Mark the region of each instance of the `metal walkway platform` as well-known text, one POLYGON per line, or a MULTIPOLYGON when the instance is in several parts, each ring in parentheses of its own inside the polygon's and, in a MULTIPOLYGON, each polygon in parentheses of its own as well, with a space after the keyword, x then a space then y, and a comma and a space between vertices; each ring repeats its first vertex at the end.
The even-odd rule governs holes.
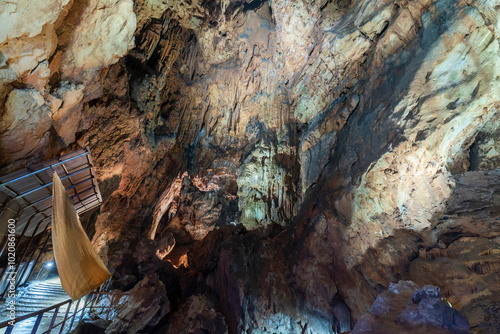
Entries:
MULTIPOLYGON (((14 299, 16 313, 16 317, 22 317, 61 303, 68 300, 69 296, 65 293, 58 278, 41 281, 35 281, 24 287, 19 288, 14 299)), ((22 334, 27 333, 31 333, 38 317, 30 317, 29 319, 16 323, 11 333, 17 333, 22 334)), ((41 318, 38 328, 40 333, 46 331, 50 325, 54 316, 53 312, 45 312, 41 318)), ((69 303, 61 306, 55 318, 54 324, 62 321, 66 313, 69 303)), ((10 320, 6 315, 8 314, 7 305, 5 304, 0 306, 0 323, 10 320)), ((68 325, 61 331, 64 333, 71 332, 68 325)), ((62 328, 57 328, 53 333, 59 333, 62 328)), ((3 328, 0 333, 5 333, 7 329, 3 328)))
POLYGON ((9 287, 7 283, 10 273, 16 272, 16 287, 29 280, 36 268, 41 268, 38 262, 45 249, 46 245, 50 244, 52 208, 52 183, 54 171, 58 174, 78 214, 91 210, 101 205, 102 199, 93 167, 89 148, 77 150, 65 155, 41 163, 5 176, 0 177, 0 298, 4 296, 9 287), (7 261, 9 239, 15 237, 15 260, 13 265, 7 261), (9 233, 14 229, 15 233, 9 233))
POLYGON ((99 315, 107 320, 111 310, 125 293, 121 293, 116 291, 110 292, 103 291, 109 288, 111 279, 107 281, 97 289, 86 296, 76 301, 72 301, 62 288, 59 278, 57 277, 52 279, 41 281, 34 281, 18 290, 18 293, 15 298, 15 323, 13 327, 9 323, 10 319, 8 316, 8 305, 0 305, 0 334, 22 334, 29 333, 33 334, 40 333, 44 334, 51 333, 55 333, 64 334, 69 333, 77 327, 81 320, 87 318, 91 312, 99 315))
POLYGON ((78 214, 85 212, 101 204, 102 200, 93 167, 89 149, 81 149, 65 155, 19 171, 0 178, 0 206, 1 214, 0 218, 1 232, 0 237, 4 237, 8 220, 13 218, 16 222, 16 234, 30 237, 41 233, 50 222, 52 211, 52 174, 56 171, 65 186, 78 214))

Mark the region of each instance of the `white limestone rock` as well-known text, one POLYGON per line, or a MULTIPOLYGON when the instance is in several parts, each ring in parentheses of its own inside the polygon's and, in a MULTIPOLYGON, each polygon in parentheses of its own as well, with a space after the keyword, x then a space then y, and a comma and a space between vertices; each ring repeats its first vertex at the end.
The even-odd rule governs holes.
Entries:
POLYGON ((22 158, 31 152, 40 149, 48 143, 49 137, 49 130, 51 126, 51 121, 48 107, 45 105, 43 97, 34 89, 15 89, 9 93, 5 106, 5 111, 0 121, 0 148, 12 161, 22 158))
POLYGON ((81 20, 74 28, 72 32, 72 37, 68 46, 63 55, 61 67, 63 73, 68 77, 78 76, 84 71, 101 68, 115 63, 131 49, 135 46, 133 37, 136 27, 136 17, 133 10, 133 2, 130 0, 91 0, 88 6, 83 9, 80 15, 81 20))
POLYGON ((73 142, 80 123, 81 113, 83 106, 82 102, 84 95, 84 85, 77 85, 66 82, 54 92, 51 105, 52 109, 52 119, 54 128, 67 146, 68 145, 73 142), (60 107, 56 108, 58 104, 60 107))
POLYGON ((3 22, 0 26, 0 44, 6 41, 19 37, 35 37, 41 33, 45 25, 53 24, 58 18, 64 8, 69 2, 69 0, 35 1, 27 0, 18 0, 16 1, 6 1, 0 2, 0 22, 3 22))

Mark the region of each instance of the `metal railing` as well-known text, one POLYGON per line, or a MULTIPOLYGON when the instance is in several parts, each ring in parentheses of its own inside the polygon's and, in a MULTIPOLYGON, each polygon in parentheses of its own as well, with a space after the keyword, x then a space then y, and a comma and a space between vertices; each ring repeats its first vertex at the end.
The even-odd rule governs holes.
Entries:
MULTIPOLYGON (((50 220, 52 216, 51 191, 52 179, 43 179, 44 172, 60 170, 61 180, 68 179, 70 185, 65 188, 74 192, 70 197, 74 204, 78 214, 91 210, 102 204, 102 200, 94 171, 89 148, 85 149, 78 150, 75 156, 69 156, 73 153, 45 162, 50 164, 35 171, 25 170, 29 173, 19 175, 5 176, 0 179, 7 180, 0 184, 0 193, 6 202, 0 203, 0 222, 2 229, 10 218, 25 224, 21 231, 16 231, 15 244, 24 248, 17 250, 14 268, 10 272, 17 272, 24 263, 15 285, 16 288, 30 278, 42 255, 51 236, 50 220), (71 178, 81 174, 83 178, 76 180, 71 178), (35 260, 34 264, 30 266, 31 260, 35 260), (47 190, 50 194, 44 195, 47 190), (90 186, 86 186, 90 181, 90 186)), ((2 263, 0 270, 0 298, 4 297, 8 288, 6 273, 9 267, 2 263)), ((0 235, 0 259, 6 260, 8 234, 0 235)))
MULTIPOLYGON (((105 309, 105 320, 108 320, 109 316, 110 313, 114 305, 114 303, 117 297, 120 297, 128 295, 128 293, 122 292, 95 292, 93 297, 93 301, 88 311, 93 310, 105 309), (96 304, 98 305, 100 301, 101 302, 103 298, 108 298, 109 300, 109 304, 104 306, 96 306, 96 304)), ((102 312, 98 313, 99 317, 102 318, 102 312)))
MULTIPOLYGON (((52 214, 52 192, 50 188, 52 181, 50 171, 56 172, 61 176, 61 180, 67 180, 65 187, 68 192, 78 214, 91 210, 102 204, 102 199, 93 166, 89 148, 88 147, 48 161, 42 165, 38 165, 0 178, 0 231, 0 260, 6 259, 8 234, 3 229, 11 218, 15 220, 19 227, 15 234, 15 244, 19 247, 16 251, 14 269, 1 263, 0 274, 0 298, 4 297, 9 288, 10 273, 16 273, 15 288, 36 276, 35 281, 43 267, 40 265, 37 274, 35 270, 51 240, 51 232, 50 221, 52 214)), ((82 319, 85 313, 89 311, 99 299, 102 294, 107 295, 101 291, 107 289, 108 279, 99 289, 74 302, 70 299, 44 309, 13 319, 16 326, 22 321, 23 328, 25 324, 31 325, 30 318, 34 323, 31 330, 22 332, 36 333, 41 325, 45 328, 43 333, 49 333, 58 330, 62 334, 68 324, 71 331, 74 322, 78 316, 82 319), (63 321, 57 322, 61 317, 64 311, 63 321), (50 317, 50 322, 46 330, 47 324, 50 317)), ((0 323, 0 329, 6 328, 5 333, 12 333, 14 326, 9 325, 10 320, 0 323)), ((109 314, 111 306, 107 313, 106 318, 109 314)), ((109 303, 112 304, 115 296, 109 303)))
POLYGON ((51 333, 60 330, 56 333, 66 333, 72 330, 76 318, 79 317, 79 319, 76 323, 76 325, 82 320, 87 310, 87 313, 92 310, 105 309, 105 319, 108 320, 109 315, 117 297, 128 295, 127 293, 116 292, 95 291, 76 301, 76 307, 71 311, 73 301, 70 299, 46 308, 14 319, 14 325, 10 325, 11 320, 0 323, 0 329, 7 328, 4 334, 11 334, 16 324, 31 318, 36 318, 32 328, 30 329, 32 334, 36 334, 39 329, 45 314, 51 315, 49 314, 53 312, 48 328, 41 332, 43 334, 51 333), (63 318, 60 322, 56 323, 59 311, 67 305, 63 318), (109 304, 104 306, 96 306, 103 298, 109 298, 109 304), (84 299, 83 307, 80 308, 80 302, 84 299), (69 325, 66 331, 64 331, 68 323, 69 325))

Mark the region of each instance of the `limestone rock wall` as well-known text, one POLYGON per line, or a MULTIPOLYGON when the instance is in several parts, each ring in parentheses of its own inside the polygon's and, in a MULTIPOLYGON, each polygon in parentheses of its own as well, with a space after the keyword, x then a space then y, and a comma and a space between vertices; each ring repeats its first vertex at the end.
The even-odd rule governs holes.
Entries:
POLYGON ((499 163, 500 25, 498 0, 452 0, 216 1, 91 0, 50 2, 50 6, 27 6, 26 2, 2 4, 1 19, 13 23, 0 27, 0 169, 3 174, 83 145, 90 147, 105 201, 96 217, 93 241, 106 263, 122 276, 139 278, 159 270, 173 304, 187 311, 202 309, 209 313, 200 327, 209 328, 212 319, 223 333, 222 314, 230 331, 321 333, 346 331, 367 311, 379 292, 401 279, 439 286, 445 297, 468 318, 473 331, 499 328, 498 320, 488 316, 498 304, 497 255, 499 228, 499 163), (187 262, 173 269, 165 253, 171 249, 170 235, 190 251, 187 262))
POLYGON ((0 132, 0 141, 4 150, 0 168, 7 173, 27 163, 47 158, 66 148, 75 141, 75 133, 87 130, 81 126, 83 101, 97 97, 95 90, 100 90, 100 82, 101 69, 115 63, 134 46, 133 36, 136 28, 136 22, 132 1, 103 1, 98 0, 81 2, 67 1, 38 2, 32 3, 28 1, 8 2, 1 4, 0 57, 2 64, 0 71, 0 106, 2 106, 2 118, 0 132), (20 125, 8 120, 14 118, 20 121, 30 114, 34 116, 31 124, 20 125), (35 125, 40 122, 41 126, 34 131, 35 125))

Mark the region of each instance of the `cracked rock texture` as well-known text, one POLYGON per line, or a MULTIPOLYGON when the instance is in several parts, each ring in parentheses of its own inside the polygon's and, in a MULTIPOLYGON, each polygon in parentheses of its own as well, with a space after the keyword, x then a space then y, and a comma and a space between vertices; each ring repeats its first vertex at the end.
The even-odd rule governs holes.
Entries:
POLYGON ((374 302, 369 313, 364 314, 354 328, 351 333, 355 334, 366 333, 454 333, 458 334, 463 333, 469 333, 469 322, 458 311, 452 308, 441 300, 441 294, 438 287, 430 285, 426 285, 421 289, 416 284, 411 281, 399 281, 397 284, 391 283, 388 290, 379 295, 374 302))
POLYGON ((142 330, 147 326, 151 327, 157 325, 164 315, 170 311, 170 303, 167 297, 165 287, 158 277, 159 276, 154 274, 146 277, 138 283, 121 298, 111 318, 113 321, 106 328, 106 333, 137 333, 142 330))
POLYGON ((90 218, 94 244, 105 262, 120 276, 116 284, 126 288, 155 272, 164 285, 173 311, 147 330, 175 331, 179 323, 189 323, 185 332, 208 331, 238 333, 339 333, 350 330, 369 310, 378 295, 402 279, 439 287, 443 297, 469 320, 472 333, 499 332, 500 156, 500 2, 496 0, 271 0, 175 0, 92 0, 84 1, 19 2, 0 4, 0 36, 0 175, 81 147, 89 146, 105 203, 90 218))

